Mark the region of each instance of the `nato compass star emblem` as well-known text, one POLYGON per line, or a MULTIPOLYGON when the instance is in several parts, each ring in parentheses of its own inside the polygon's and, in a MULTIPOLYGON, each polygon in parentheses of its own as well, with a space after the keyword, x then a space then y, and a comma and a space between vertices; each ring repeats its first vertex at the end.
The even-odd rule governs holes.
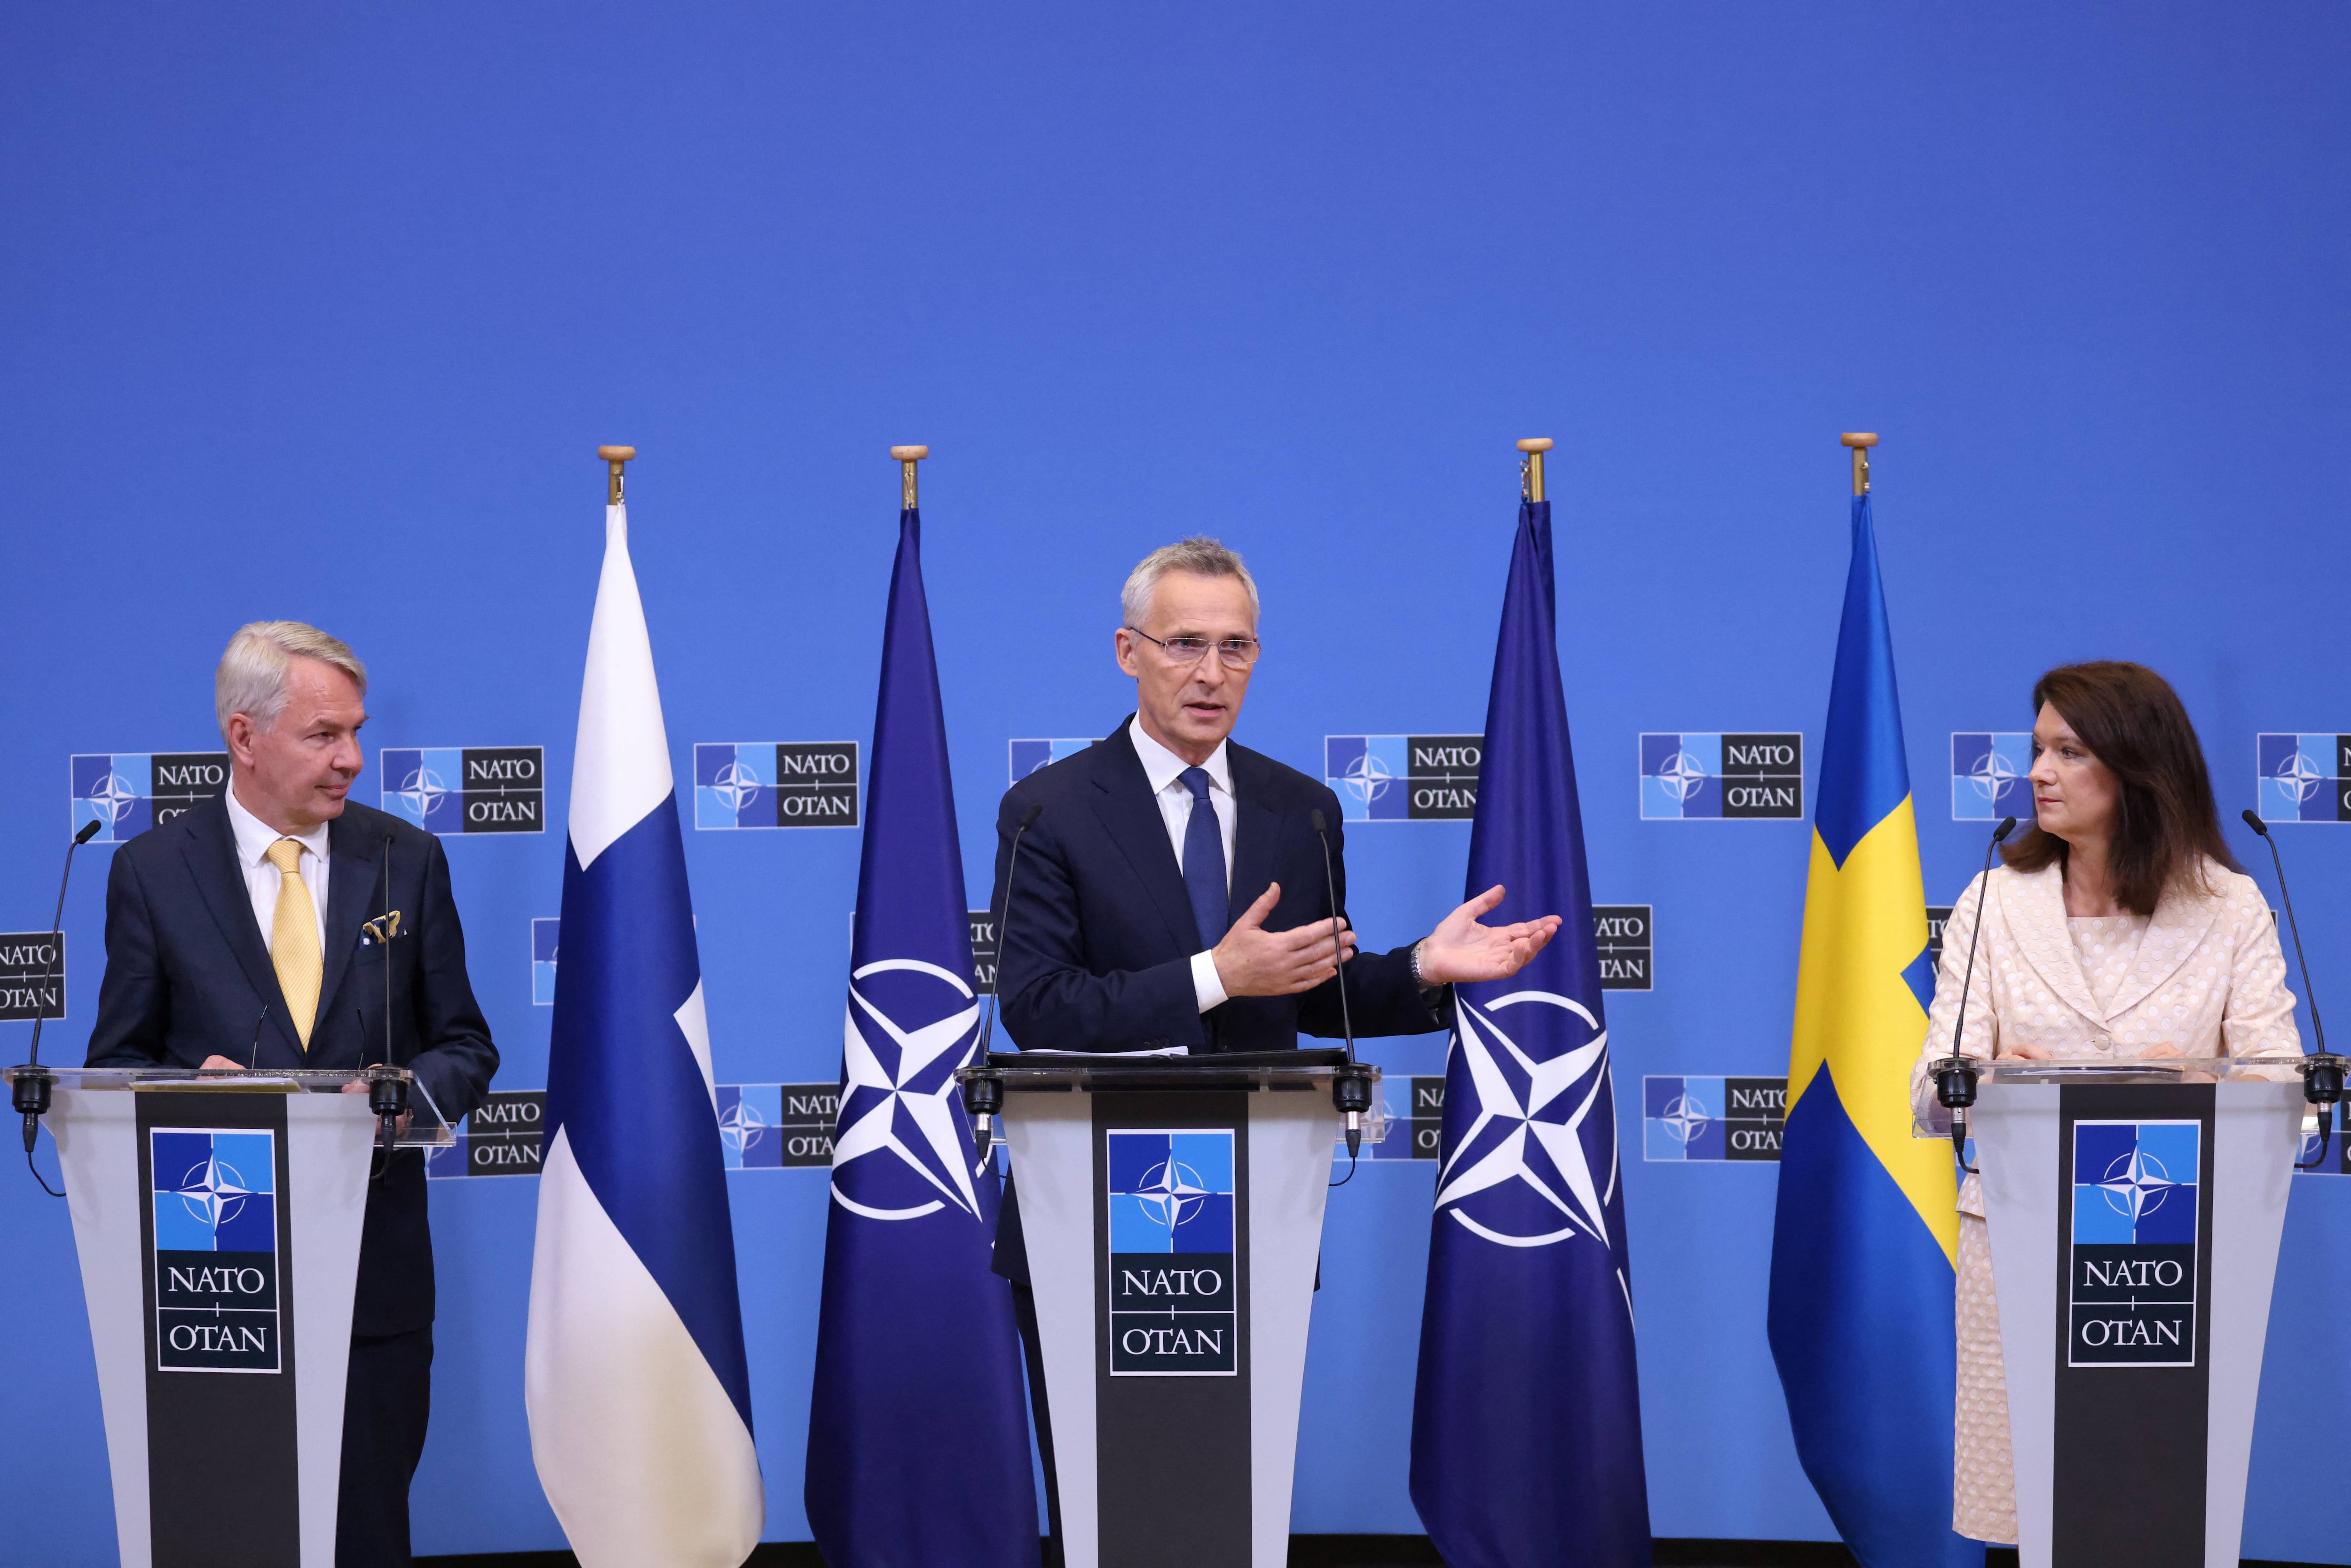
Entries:
POLYGON ((1208 1189, 1191 1167, 1171 1158, 1147 1173, 1143 1185, 1133 1192, 1138 1205, 1155 1222, 1171 1233, 1201 1207, 1208 1189))
POLYGON ((2307 800, 2325 779, 2297 748, 2271 778, 2293 789, 2297 803, 2307 800))
POLYGON ((430 820, 437 801, 450 792, 444 782, 431 769, 420 767, 406 779, 394 792, 413 810, 414 821, 421 822, 430 820))
POLYGON ((235 1217, 252 1192, 243 1185, 241 1175, 235 1168, 213 1155, 201 1166, 190 1168, 177 1191, 191 1214, 208 1228, 216 1231, 221 1224, 235 1217))
POLYGON ((1366 807, 1383 796, 1395 777, 1381 759, 1366 749, 1363 755, 1350 763, 1345 770, 1343 780, 1348 790, 1366 807))
POLYGON ((1700 763, 1687 751, 1678 750, 1654 777, 1672 790, 1677 800, 1686 802, 1700 789, 1708 776, 1700 763))
POLYGON ((2144 1216, 2159 1209, 2171 1188, 2180 1185, 2169 1179, 2166 1168, 2158 1158, 2136 1149, 2131 1155, 2116 1158, 2096 1186, 2104 1192, 2110 1206, 2130 1218, 2135 1228, 2144 1216))
POLYGON ((710 787, 716 794, 726 801, 730 811, 738 815, 745 803, 755 797, 763 785, 755 768, 738 760, 724 765, 710 787))
POLYGON ((1997 802, 2003 786, 2019 777, 2013 766, 1998 753, 1995 747, 1987 750, 1973 770, 1966 776, 1976 791, 1987 804, 1997 802))
POLYGON ((1702 1134, 1712 1119, 1703 1103, 1694 1096, 1686 1093, 1677 1096, 1666 1105, 1663 1115, 1657 1119, 1677 1141, 1686 1146, 1702 1134))
MULTIPOLYGON (((1466 1102, 1476 1109, 1440 1171, 1436 1207, 1479 1237, 1505 1247, 1534 1248, 1567 1241, 1581 1233, 1614 1251, 1607 1214, 1618 1176, 1615 1131, 1607 1097, 1606 1031, 1581 1003, 1557 993, 1530 989, 1501 995, 1480 1006, 1458 998, 1454 1051, 1467 1068, 1466 1102), (1534 1010, 1513 1019, 1521 1034, 1578 1042, 1539 1060, 1496 1022, 1494 1014, 1531 1004, 1534 1010)), ((1449 1078, 1447 1113, 1453 1109, 1458 1077, 1449 1078)))
POLYGON ((722 1141, 740 1163, 746 1151, 757 1145, 767 1129, 768 1124, 756 1107, 738 1097, 721 1115, 719 1121, 722 1141))
POLYGON ((831 1193, 852 1213, 878 1220, 911 1220, 953 1207, 977 1218, 980 1213, 970 1171, 970 1140, 953 1076, 975 1049, 979 1006, 968 982, 943 967, 915 959, 889 959, 865 965, 852 972, 844 1037, 845 1080, 836 1122, 831 1193))
POLYGON ((83 798, 95 807, 103 808, 110 824, 120 822, 140 798, 126 779, 110 769, 98 789, 83 798))

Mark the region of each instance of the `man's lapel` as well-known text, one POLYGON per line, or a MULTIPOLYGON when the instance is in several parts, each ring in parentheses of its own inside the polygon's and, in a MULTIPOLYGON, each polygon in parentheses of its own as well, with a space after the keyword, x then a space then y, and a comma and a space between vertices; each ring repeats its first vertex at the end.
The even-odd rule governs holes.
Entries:
POLYGON ((1228 762, 1233 781, 1236 813, 1235 853, 1230 883, 1230 908, 1236 920, 1267 890, 1277 864, 1281 816, 1270 804, 1274 765, 1266 758, 1237 745, 1228 745, 1228 762))
MULTIPOLYGON (((251 1050, 251 1062, 256 1066, 262 1040, 278 1048, 271 1053, 300 1061, 303 1054, 256 920, 243 872, 237 861, 234 833, 224 800, 216 800, 192 808, 180 820, 183 834, 182 853, 193 883, 228 946, 254 990, 257 1008, 266 1009, 266 1017, 257 1018, 258 1036, 251 1050)), ((241 1041, 221 1041, 216 1053, 235 1059, 241 1041)))
POLYGON ((1116 733, 1085 753, 1092 761, 1092 780, 1099 792, 1092 803, 1098 818, 1130 865, 1136 880, 1182 952, 1187 956, 1203 950, 1190 901, 1162 813, 1124 725, 1116 733))
MULTIPOLYGON (((313 1040, 324 1032, 328 1006, 343 1007, 337 992, 357 946, 360 926, 379 897, 383 840, 365 828, 347 811, 329 824, 329 852, 331 871, 322 958, 321 1010, 313 1040)), ((382 1022, 371 1019, 368 1035, 380 1037, 382 1022)), ((350 1006, 365 1009, 369 998, 355 998, 350 1006)), ((367 1048, 363 1040, 360 1056, 365 1057, 367 1048)))

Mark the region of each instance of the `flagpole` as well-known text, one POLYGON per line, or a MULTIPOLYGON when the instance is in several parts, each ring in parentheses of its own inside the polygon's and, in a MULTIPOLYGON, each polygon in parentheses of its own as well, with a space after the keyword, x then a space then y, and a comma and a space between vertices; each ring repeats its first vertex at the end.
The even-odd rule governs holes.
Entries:
POLYGON ((623 504, 623 465, 636 455, 636 448, 627 445, 601 445, 597 449, 598 456, 609 464, 608 506, 617 507, 623 504))
POLYGON ((1854 496, 1858 498, 1866 496, 1870 489, 1870 469, 1868 450, 1879 443, 1878 434, 1872 433, 1847 433, 1841 435, 1841 444, 1852 451, 1854 496))
POLYGON ((930 455, 927 445, 913 444, 909 445, 894 445, 890 448, 890 456, 902 465, 902 510, 912 511, 917 509, 917 463, 930 455))
POLYGON ((1540 503, 1545 500, 1543 455, 1553 447, 1554 442, 1551 437, 1521 438, 1515 444, 1521 455, 1522 499, 1531 503, 1540 503))

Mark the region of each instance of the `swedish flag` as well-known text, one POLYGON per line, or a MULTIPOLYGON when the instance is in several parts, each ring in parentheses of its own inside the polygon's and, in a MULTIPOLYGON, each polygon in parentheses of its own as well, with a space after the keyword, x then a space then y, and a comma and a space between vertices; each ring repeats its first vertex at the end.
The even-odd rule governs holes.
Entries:
POLYGON ((1865 1568, 1954 1568, 1982 1563, 1982 1548, 1951 1531, 1956 1187, 1949 1145, 1911 1138, 1907 1077, 1924 1037, 1932 986, 1922 882, 1889 631, 1867 495, 1854 500, 1851 559, 1820 770, 1798 981, 1771 1281, 1769 1333, 1802 1463, 1844 1541, 1865 1568))

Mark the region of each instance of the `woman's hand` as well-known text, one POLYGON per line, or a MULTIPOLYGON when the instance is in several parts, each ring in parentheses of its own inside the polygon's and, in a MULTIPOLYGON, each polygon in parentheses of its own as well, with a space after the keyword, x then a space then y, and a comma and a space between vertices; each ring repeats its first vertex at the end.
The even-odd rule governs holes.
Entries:
POLYGON ((2046 1048, 2032 1044, 2021 1042, 2004 1048, 1999 1052, 2000 1056, 2020 1058, 2027 1060, 2053 1060, 2052 1052, 2046 1048))

